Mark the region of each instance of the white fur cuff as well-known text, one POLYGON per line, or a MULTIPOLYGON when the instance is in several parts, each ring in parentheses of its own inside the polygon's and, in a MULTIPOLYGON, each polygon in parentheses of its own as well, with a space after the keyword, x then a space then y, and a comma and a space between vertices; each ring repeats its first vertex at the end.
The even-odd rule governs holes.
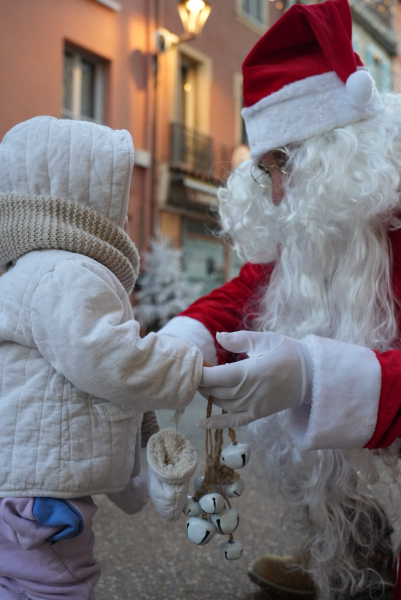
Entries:
POLYGON ((215 343, 213 337, 209 331, 201 322, 196 319, 184 316, 178 316, 169 321, 159 332, 159 334, 183 338, 191 342, 197 346, 202 353, 205 360, 217 366, 217 357, 215 343))
POLYGON ((359 448, 364 447, 372 437, 376 427, 381 388, 381 367, 374 352, 368 348, 311 335, 301 340, 307 344, 312 356, 314 370, 312 400, 311 405, 304 405, 289 410, 290 431, 296 445, 305 450, 359 448))

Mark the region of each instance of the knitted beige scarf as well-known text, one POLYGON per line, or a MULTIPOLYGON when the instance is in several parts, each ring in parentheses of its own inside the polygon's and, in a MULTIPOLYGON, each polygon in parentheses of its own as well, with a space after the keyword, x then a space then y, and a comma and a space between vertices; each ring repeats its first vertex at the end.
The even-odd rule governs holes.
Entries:
POLYGON ((7 264, 29 252, 42 249, 60 249, 85 255, 102 264, 115 274, 129 295, 132 291, 139 272, 139 254, 134 244, 126 233, 109 219, 89 207, 67 200, 52 197, 10 194, 0 196, 0 265, 4 268, 7 264))
MULTIPOLYGON (((8 264, 29 252, 42 249, 59 249, 84 255, 96 260, 114 273, 124 287, 128 294, 132 291, 139 272, 139 254, 134 244, 126 233, 109 219, 89 207, 67 200, 44 196, 8 194, 0 196, 0 268, 6 270, 8 264)), ((146 445, 147 441, 151 435, 159 430, 159 426, 156 413, 150 411, 145 413, 142 426, 142 444, 146 445)))

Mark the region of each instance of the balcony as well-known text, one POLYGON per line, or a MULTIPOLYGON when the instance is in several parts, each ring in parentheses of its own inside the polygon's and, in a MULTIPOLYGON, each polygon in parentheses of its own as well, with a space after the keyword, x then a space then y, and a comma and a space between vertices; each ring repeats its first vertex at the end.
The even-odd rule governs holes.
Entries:
POLYGON ((172 123, 170 131, 170 165, 172 169, 176 169, 200 178, 210 180, 215 178, 214 167, 214 159, 213 142, 212 138, 201 133, 198 130, 190 128, 180 123, 172 123))

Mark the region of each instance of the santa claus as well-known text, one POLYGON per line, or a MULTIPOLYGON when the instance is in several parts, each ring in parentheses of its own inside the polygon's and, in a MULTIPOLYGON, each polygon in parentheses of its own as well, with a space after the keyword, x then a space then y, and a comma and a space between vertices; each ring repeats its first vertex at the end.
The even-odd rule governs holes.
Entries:
POLYGON ((230 239, 238 253, 248 261, 237 278, 198 301, 164 328, 163 333, 185 337, 198 345, 207 361, 221 366, 204 369, 201 392, 212 395, 217 406, 227 412, 198 423, 200 427, 221 428, 247 425, 261 461, 266 458, 265 475, 277 481, 289 515, 302 533, 302 551, 295 549, 293 558, 261 557, 251 569, 252 579, 287 598, 316 595, 321 599, 341 598, 393 585, 383 579, 392 562, 390 536, 392 515, 374 495, 371 485, 382 479, 394 497, 400 492, 397 477, 398 440, 401 436, 401 212, 401 97, 392 94, 380 96, 371 77, 352 47, 352 23, 348 0, 332 0, 316 5, 293 5, 256 45, 243 63, 245 116, 252 160, 240 165, 219 193, 221 232, 230 239))

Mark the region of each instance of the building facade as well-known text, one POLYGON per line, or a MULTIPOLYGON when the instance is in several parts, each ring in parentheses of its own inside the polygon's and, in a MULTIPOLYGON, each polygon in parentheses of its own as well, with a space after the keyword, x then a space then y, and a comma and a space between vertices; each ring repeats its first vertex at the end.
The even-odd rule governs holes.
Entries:
MULTIPOLYGON (((155 43, 155 31, 161 27, 178 36, 184 32, 175 0, 9 0, 2 0, 0 27, 1 76, 0 117, 0 139, 14 124, 37 115, 51 115, 58 118, 83 119, 105 124, 115 129, 126 128, 132 134, 136 152, 129 207, 129 233, 141 252, 148 247, 149 238, 159 230, 170 237, 174 245, 184 249, 184 266, 190 279, 202 283, 204 293, 223 283, 237 273, 240 267, 239 259, 215 236, 216 220, 213 211, 217 203, 217 190, 235 164, 247 157, 246 134, 240 112, 242 107, 242 86, 241 65, 246 55, 260 37, 292 3, 288 0, 284 7, 282 0, 216 0, 200 37, 157 55, 155 43)), ((401 92, 396 35, 393 28, 400 21, 395 0, 351 0, 354 22, 354 45, 372 72, 382 92, 394 88, 401 92)))
POLYGON ((230 167, 232 151, 241 143, 244 134, 240 116, 241 102, 241 64, 247 53, 273 20, 283 9, 279 0, 221 0, 216 2, 201 37, 156 57, 155 30, 163 26, 178 36, 184 31, 174 0, 3 0, 0 24, 1 79, 0 138, 16 123, 38 115, 50 115, 60 118, 84 119, 131 131, 136 151, 129 209, 129 233, 141 251, 147 247, 150 236, 158 229, 171 236, 174 246, 184 246, 187 271, 205 282, 205 291, 222 282, 233 273, 233 263, 223 245, 207 232, 204 224, 215 224, 209 207, 215 203, 217 185, 230 167))
MULTIPOLYGON (((234 253, 215 236, 216 220, 213 213, 217 203, 217 190, 232 168, 232 161, 247 157, 245 129, 241 115, 242 101, 242 81, 241 68, 244 58, 260 37, 283 12, 283 3, 278 0, 222 0, 212 3, 212 11, 199 39, 181 44, 159 56, 155 98, 156 130, 155 151, 157 167, 154 184, 157 189, 154 194, 157 204, 158 224, 161 231, 173 240, 174 245, 184 249, 184 267, 189 278, 202 283, 204 294, 236 275, 240 267, 240 262, 234 253)), ((159 25, 176 34, 183 30, 177 11, 169 3, 160 14, 159 25)))
MULTIPOLYGON (((396 24, 401 22, 401 17, 397 16, 401 8, 401 2, 397 0, 349 0, 353 21, 353 47, 369 70, 375 80, 378 90, 382 93, 401 90, 399 58, 400 48, 399 49, 400 31, 396 24)), ((288 7, 295 3, 311 4, 324 1, 325 0, 288 0, 288 7)))

